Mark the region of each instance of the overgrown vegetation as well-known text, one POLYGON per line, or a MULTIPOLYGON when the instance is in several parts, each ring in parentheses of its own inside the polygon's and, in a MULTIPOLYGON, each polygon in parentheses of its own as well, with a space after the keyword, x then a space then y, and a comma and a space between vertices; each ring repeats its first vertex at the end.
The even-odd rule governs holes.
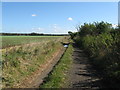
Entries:
POLYGON ((103 78, 104 81, 107 82, 108 85, 113 88, 119 88, 120 84, 120 27, 114 28, 112 28, 112 25, 108 23, 104 22, 96 22, 94 23, 88 23, 90 24, 85 23, 84 25, 78 27, 78 32, 74 33, 70 33, 71 37, 79 46, 79 47, 83 48, 86 53, 87 53, 90 58, 90 62, 95 66, 103 78))
POLYGON ((68 79, 66 75, 66 71, 67 72, 69 68, 72 63, 72 59, 71 54, 72 56, 73 49, 72 45, 69 45, 68 49, 67 50, 63 56, 58 64, 54 69, 50 76, 48 76, 46 80, 47 80, 46 83, 45 83, 41 86, 39 87, 42 88, 64 88, 66 83, 66 79, 68 79))
POLYGON ((39 69, 41 65, 47 64, 48 60, 59 50, 64 47, 62 45, 60 42, 65 41, 67 41, 67 38, 63 37, 60 37, 52 40, 47 38, 48 40, 43 41, 45 42, 40 42, 40 43, 38 42, 33 44, 18 46, 20 47, 15 47, 11 49, 10 48, 6 48, 6 49, 2 51, 2 72, 3 70, 2 75, 2 82, 3 88, 10 87, 8 88, 12 87, 15 87, 16 85, 17 84, 22 83, 24 79, 28 77, 33 74, 34 74, 35 71, 39 69))

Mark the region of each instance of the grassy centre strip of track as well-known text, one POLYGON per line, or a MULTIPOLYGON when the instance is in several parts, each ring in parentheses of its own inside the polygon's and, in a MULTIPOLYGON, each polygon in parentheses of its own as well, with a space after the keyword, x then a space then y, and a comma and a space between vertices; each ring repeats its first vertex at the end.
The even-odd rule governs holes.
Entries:
POLYGON ((47 77, 45 81, 40 87, 41 88, 63 88, 65 85, 68 78, 67 79, 67 74, 66 74, 70 67, 72 63, 72 55, 73 49, 72 45, 69 45, 69 46, 63 56, 60 60, 59 62, 55 67, 53 71, 54 72, 50 72, 52 73, 47 77))

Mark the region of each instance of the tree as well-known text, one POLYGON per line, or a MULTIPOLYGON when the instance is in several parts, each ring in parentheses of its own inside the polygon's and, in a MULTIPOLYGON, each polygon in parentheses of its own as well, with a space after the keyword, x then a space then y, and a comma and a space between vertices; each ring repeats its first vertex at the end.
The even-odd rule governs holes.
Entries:
POLYGON ((110 24, 106 22, 106 23, 102 21, 103 22, 98 23, 97 21, 97 23, 95 22, 96 29, 96 33, 100 34, 103 33, 108 32, 112 30, 112 24, 110 24))
POLYGON ((68 31, 68 33, 71 37, 72 40, 77 34, 78 33, 74 33, 70 31, 68 31))

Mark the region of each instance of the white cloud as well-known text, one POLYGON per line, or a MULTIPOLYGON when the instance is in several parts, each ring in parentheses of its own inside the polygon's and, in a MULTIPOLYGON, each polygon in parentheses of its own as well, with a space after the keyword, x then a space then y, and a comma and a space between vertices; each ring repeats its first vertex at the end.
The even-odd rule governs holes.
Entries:
POLYGON ((43 29, 39 27, 38 30, 39 30, 43 29))
POLYGON ((115 28, 119 25, 116 24, 112 24, 112 27, 115 28))
POLYGON ((70 17, 69 16, 68 20, 71 21, 74 19, 70 17))
POLYGON ((50 24, 49 27, 49 32, 55 34, 67 34, 69 30, 70 31, 76 31, 74 30, 66 28, 68 27, 57 25, 59 24, 50 24))
POLYGON ((36 27, 34 27, 32 28, 33 32, 37 32, 38 33, 44 32, 44 28, 36 27))
POLYGON ((34 17, 38 15, 35 14, 30 15, 34 17))
POLYGON ((52 25, 56 25, 58 24, 54 24, 52 25))
POLYGON ((75 29, 69 29, 66 31, 77 32, 77 30, 75 29))
POLYGON ((58 26, 53 26, 54 29, 58 28, 56 27, 58 26))

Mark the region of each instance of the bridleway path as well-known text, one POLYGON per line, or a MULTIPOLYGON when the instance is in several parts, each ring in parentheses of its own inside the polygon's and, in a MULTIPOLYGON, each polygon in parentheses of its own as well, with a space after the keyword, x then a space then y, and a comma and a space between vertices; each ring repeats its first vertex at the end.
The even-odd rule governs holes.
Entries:
POLYGON ((84 50, 79 49, 77 46, 73 45, 74 47, 74 51, 72 56, 73 58, 73 63, 70 70, 68 71, 69 81, 68 80, 69 84, 66 86, 70 88, 74 88, 89 89, 100 89, 101 87, 101 83, 99 82, 101 82, 99 78, 96 74, 95 72, 96 72, 91 66, 88 61, 87 55, 84 55, 86 54, 82 51, 84 50))

